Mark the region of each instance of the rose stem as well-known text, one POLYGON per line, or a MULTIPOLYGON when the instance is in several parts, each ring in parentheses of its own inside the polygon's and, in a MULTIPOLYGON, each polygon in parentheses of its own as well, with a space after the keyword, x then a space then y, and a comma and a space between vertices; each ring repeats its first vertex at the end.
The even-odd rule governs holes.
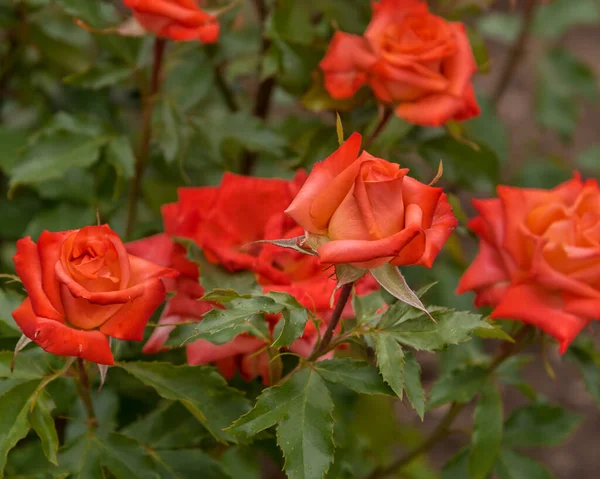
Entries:
MULTIPOLYGON (((277 81, 272 77, 268 77, 261 81, 257 90, 253 111, 253 115, 261 120, 265 120, 268 116, 270 110, 272 94, 277 81)), ((264 0, 253 0, 254 5, 258 15, 262 30, 262 40, 260 53, 261 59, 266 54, 270 46, 270 41, 265 35, 265 25, 269 12, 264 0)), ((251 175, 257 157, 256 153, 247 150, 244 154, 240 168, 240 172, 245 175, 251 175)), ((258 72, 257 72, 259 79, 262 72, 262 63, 259 63, 258 72)))
POLYGON ((88 429, 92 430, 98 427, 98 421, 94 411, 94 409, 90 392, 90 387, 88 377, 83 359, 77 357, 77 364, 79 376, 79 380, 77 384, 79 395, 86 409, 88 421, 88 429))
POLYGON ((311 354, 308 358, 309 361, 313 361, 317 359, 326 352, 332 339, 334 331, 341 317, 343 311, 350 296, 354 282, 342 286, 340 295, 326 330, 321 340, 314 348, 311 354))
POLYGON ((382 131, 389 120, 392 116, 393 110, 387 107, 385 107, 384 111, 375 129, 371 135, 366 139, 363 145, 363 150, 369 148, 382 131))
POLYGON ((137 216, 137 205, 143 178, 147 165, 150 149, 150 145, 152 134, 152 117, 153 109, 157 94, 160 88, 160 76, 166 43, 165 39, 157 37, 154 42, 153 59, 153 64, 151 78, 150 89, 143 94, 142 103, 141 136, 139 148, 136 159, 134 176, 129 193, 129 198, 126 228, 126 237, 130 240, 135 227, 137 216))
MULTIPOLYGON (((420 444, 385 468, 377 468, 365 478, 368 479, 380 479, 388 476, 405 466, 421 455, 426 452, 443 439, 450 433, 452 424, 468 403, 461 404, 454 401, 447 412, 433 432, 420 444)), ((490 364, 487 374, 491 374, 508 358, 522 349, 530 335, 532 328, 528 326, 524 326, 517 335, 514 343, 504 342, 498 351, 495 357, 490 364)))
POLYGON ((526 0, 523 12, 523 22, 517 39, 510 50, 508 58, 500 74, 498 82, 491 96, 493 104, 497 107, 500 102, 510 83, 513 75, 522 57, 526 50, 526 46, 529 41, 537 4, 537 0, 526 0))

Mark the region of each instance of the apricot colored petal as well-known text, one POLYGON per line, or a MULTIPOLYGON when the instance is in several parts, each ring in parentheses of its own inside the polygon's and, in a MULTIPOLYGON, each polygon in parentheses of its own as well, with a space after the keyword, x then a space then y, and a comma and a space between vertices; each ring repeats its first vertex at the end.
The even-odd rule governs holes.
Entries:
POLYGON ((390 83, 394 82, 404 86, 413 88, 423 93, 433 94, 446 91, 450 85, 448 79, 438 73, 434 75, 429 72, 426 76, 422 73, 410 70, 412 69, 396 67, 389 64, 379 63, 378 68, 377 75, 382 79, 390 83))
POLYGON ((334 35, 331 41, 327 52, 325 56, 321 61, 319 65, 326 75, 329 73, 349 73, 368 70, 376 61, 376 57, 372 52, 368 43, 363 37, 342 32, 338 30, 334 35))
POLYGON ((229 342, 221 345, 217 345, 205 340, 197 340, 187 346, 187 356, 188 364, 193 365, 199 365, 221 360, 233 356, 254 352, 265 346, 265 341, 256 337, 243 335, 239 335, 229 342))
POLYGON ((427 239, 424 231, 419 231, 419 234, 414 237, 390 263, 395 266, 403 266, 419 264, 421 261, 426 250, 426 243, 427 239))
POLYGON ((164 267, 142 258, 132 255, 128 255, 129 259, 130 275, 130 285, 133 286, 146 281, 161 278, 175 278, 179 276, 179 272, 172 268, 164 267))
POLYGON ((460 109, 454 114, 453 119, 457 121, 463 121, 475 117, 479 116, 481 114, 481 110, 478 104, 472 84, 468 84, 464 92, 462 100, 462 105, 460 109))
POLYGON ((418 205, 423 213, 422 221, 422 226, 425 230, 432 225, 442 193, 442 189, 426 185, 406 175, 404 179, 402 192, 405 208, 412 204, 418 205))
POLYGON ((331 218, 328 229, 328 235, 333 240, 345 240, 349 239, 358 240, 369 240, 373 239, 368 230, 363 217, 359 209, 355 196, 351 193, 349 193, 334 213, 331 218))
POLYGON ((124 244, 129 254, 146 260, 164 267, 171 267, 174 243, 169 235, 162 233, 124 244))
POLYGON ((566 312, 560 295, 553 293, 538 286, 526 284, 520 284, 507 289, 501 301, 491 314, 493 319, 512 319, 519 320, 532 325, 544 331, 554 337, 560 343, 560 351, 563 355, 570 344, 584 327, 591 321, 578 315, 566 312))
POLYGON ((100 327, 100 331, 105 334, 120 339, 141 341, 143 338, 144 329, 147 323, 154 312, 164 301, 166 296, 166 291, 163 282, 159 279, 153 279, 142 284, 143 289, 141 295, 125 304, 111 317, 100 327))
POLYGON ((413 102, 404 102, 397 105, 395 110, 397 115, 401 118, 407 121, 418 125, 435 127, 441 126, 454 117, 461 109, 463 105, 462 99, 446 94, 433 94, 413 102))
POLYGON ((398 172, 398 177, 383 181, 364 181, 360 174, 355 182, 354 195, 359 209, 371 236, 375 238, 387 237, 403 229, 404 225, 403 181, 408 169, 403 169, 398 172))
POLYGON ((31 240, 30 236, 17 241, 17 251, 13 258, 15 269, 22 282, 29 296, 33 309, 38 316, 60 321, 64 321, 62 314, 53 306, 48 296, 43 288, 43 283, 42 266, 40 261, 40 257, 37 245, 31 240))
POLYGON ((54 307, 59 313, 63 313, 62 303, 60 295, 60 285, 56 277, 55 270, 55 265, 60 259, 62 244, 69 235, 69 232, 62 232, 54 233, 44 230, 41 234, 38 240, 38 250, 40 261, 42 277, 42 287, 47 296, 54 307))
POLYGON ((403 248, 407 245, 420 233, 420 229, 406 229, 392 236, 377 241, 361 240, 340 240, 328 242, 319 247, 318 251, 319 257, 323 263, 342 264, 359 263, 389 257, 394 257, 399 255, 403 248))
POLYGON ((426 3, 416 0, 382 0, 378 2, 372 2, 373 15, 371 20, 364 35, 379 53, 381 43, 379 40, 383 34, 388 25, 401 23, 406 16, 412 14, 417 14, 424 15, 428 14, 428 8, 426 3))
MULTIPOLYGON (((319 195, 331 188, 331 184, 334 179, 356 162, 361 145, 362 138, 360 134, 354 132, 335 152, 322 162, 316 164, 308 178, 285 212, 306 230, 313 233, 324 233, 323 217, 329 215, 326 219, 328 221, 336 207, 341 203, 355 178, 348 178, 347 184, 338 185, 342 190, 347 187, 346 192, 340 199, 341 191, 336 191, 332 200, 336 206, 327 205, 325 211, 319 212, 319 217, 316 221, 311 214, 313 204, 319 195)), ((358 171, 358 164, 353 168, 358 171)), ((323 198, 319 201, 323 204, 323 198)))
POLYGON ((552 289, 556 289, 579 296, 589 298, 600 299, 600 291, 596 288, 591 286, 568 275, 561 273, 550 266, 542 255, 536 255, 534 259, 531 271, 538 283, 552 289))

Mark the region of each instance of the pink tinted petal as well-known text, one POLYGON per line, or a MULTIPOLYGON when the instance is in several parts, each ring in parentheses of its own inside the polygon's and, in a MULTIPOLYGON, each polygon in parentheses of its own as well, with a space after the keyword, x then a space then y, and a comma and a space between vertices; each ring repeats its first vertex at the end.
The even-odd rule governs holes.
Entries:
POLYGON ((552 336, 559 342, 561 355, 565 352, 569 345, 584 327, 588 325, 590 320, 565 311, 565 305, 560 296, 535 285, 522 284, 508 288, 500 302, 491 315, 495 319, 513 319, 522 321, 541 329, 552 336))

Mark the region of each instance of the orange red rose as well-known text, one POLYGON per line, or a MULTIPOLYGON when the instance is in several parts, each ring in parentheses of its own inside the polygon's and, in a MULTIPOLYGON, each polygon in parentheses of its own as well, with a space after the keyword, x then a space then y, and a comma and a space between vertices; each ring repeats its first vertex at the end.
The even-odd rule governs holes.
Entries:
POLYGON ((334 35, 326 55, 319 65, 325 76, 325 86, 330 95, 337 99, 351 98, 363 85, 368 84, 380 101, 394 106, 398 116, 412 123, 429 126, 439 126, 450 120, 464 120, 480 114, 471 83, 471 78, 477 69, 464 24, 457 22, 449 22, 430 13, 426 3, 419 0, 381 0, 373 3, 373 17, 364 35, 360 36, 339 32, 334 35))

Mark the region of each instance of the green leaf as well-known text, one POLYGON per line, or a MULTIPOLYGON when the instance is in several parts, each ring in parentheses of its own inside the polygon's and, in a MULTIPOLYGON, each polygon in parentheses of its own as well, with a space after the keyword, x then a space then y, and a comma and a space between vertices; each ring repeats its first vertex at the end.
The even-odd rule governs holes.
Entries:
POLYGON ((344 142, 344 132, 342 123, 341 118, 338 112, 336 112, 336 131, 338 140, 338 144, 341 146, 344 142))
POLYGON ((499 12, 493 12, 481 17, 477 23, 477 30, 487 37, 505 44, 511 44, 517 39, 522 23, 522 18, 518 16, 499 12))
POLYGON ((231 479, 231 476, 227 474, 223 468, 217 461, 201 450, 197 449, 185 449, 154 451, 153 458, 156 465, 160 479, 231 479))
POLYGON ((535 461, 530 458, 508 449, 503 449, 498 459, 495 471, 499 479, 554 479, 553 475, 547 470, 545 466, 535 461))
POLYGON ((363 103, 368 99, 370 95, 367 88, 361 88, 356 94, 349 98, 341 99, 334 99, 325 88, 324 81, 324 76, 321 70, 312 72, 312 86, 304 94, 300 99, 302 106, 314 112, 333 111, 348 111, 363 103))
POLYGON ((384 380, 389 385, 399 398, 402 398, 405 381, 404 374, 404 354, 402 348, 394 338, 387 334, 376 334, 371 336, 375 344, 375 350, 377 358, 377 365, 384 380))
POLYGON ((407 396, 411 404, 421 419, 423 420, 425 412, 425 393, 421 381, 421 367, 414 355, 409 351, 405 352, 404 373, 404 388, 407 396))
POLYGON ((489 72, 490 65, 489 54, 486 46, 485 41, 481 34, 476 30, 467 26, 467 32, 473 53, 477 66, 480 72, 485 73, 489 72))
POLYGON ((282 292, 272 291, 267 294, 268 297, 272 298, 278 303, 284 306, 282 318, 275 327, 273 335, 276 339, 272 344, 272 348, 278 348, 290 345, 303 334, 308 318, 308 312, 292 295, 282 292))
POLYGON ((488 322, 484 322, 485 326, 478 327, 472 331, 476 336, 487 339, 499 339, 513 343, 516 342, 509 334, 505 332, 501 325, 486 323, 488 322))
POLYGON ((600 8, 595 0, 556 0, 549 3, 540 5, 535 17, 533 28, 535 34, 547 39, 558 39, 565 34, 571 27, 586 25, 596 25, 600 24, 600 8))
POLYGON ((28 149, 23 158, 11 171, 10 187, 12 192, 19 184, 34 184, 61 177, 71 168, 85 168, 90 166, 98 160, 100 153, 100 149, 109 139, 101 136, 92 138, 86 135, 60 132, 48 138, 43 138, 32 147, 28 149))
POLYGON ((432 314, 435 319, 435 323, 428 317, 424 315, 408 319, 385 330, 396 340, 404 345, 420 350, 436 351, 450 344, 458 344, 469 339, 473 330, 486 324, 479 315, 468 312, 443 311, 433 311, 432 314))
POLYGON ((61 202, 54 208, 40 211, 28 224, 24 234, 33 238, 38 238, 41 233, 45 230, 54 231, 62 231, 80 228, 87 225, 91 225, 96 223, 96 215, 93 206, 80 206, 65 202, 61 202))
POLYGON ((284 39, 294 43, 305 44, 311 44, 314 33, 314 28, 311 22, 312 6, 310 3, 300 2, 293 0, 279 0, 272 12, 267 28, 267 36, 284 39))
POLYGON ((116 17, 114 9, 108 4, 93 2, 89 2, 85 0, 59 0, 58 2, 67 13, 79 19, 81 19, 95 27, 99 28, 109 25, 118 21, 118 17, 116 17))
POLYGON ((115 167, 117 174, 125 179, 130 179, 134 176, 135 156, 129 139, 125 136, 120 136, 113 139, 108 143, 106 153, 107 161, 115 167))
POLYGON ((234 446, 225 451, 219 460, 232 479, 240 478, 249 479, 259 479, 262 477, 261 472, 261 465, 259 462, 260 458, 255 453, 255 449, 238 446, 234 446))
POLYGON ((590 338, 582 338, 572 343, 566 353, 564 358, 575 363, 579 368, 582 374, 586 388, 589 393, 599 406, 600 404, 600 356, 595 350, 595 346, 594 341, 590 338))
POLYGON ((473 479, 486 479, 493 469, 501 447, 502 441, 503 413, 502 400, 499 391, 492 381, 488 381, 483 388, 475 409, 472 440, 469 457, 469 473, 473 479))
POLYGON ((12 312, 21 304, 24 298, 21 294, 11 290, 0 289, 0 338, 19 338, 22 334, 12 316, 12 312))
POLYGON ((57 457, 59 442, 57 433, 52 415, 52 410, 54 406, 51 399, 47 393, 40 396, 36 402, 33 410, 29 414, 29 424, 35 430, 41 441, 43 450, 45 455, 51 463, 58 466, 57 457))
POLYGON ((476 393, 480 391, 484 385, 486 381, 488 373, 487 369, 479 366, 469 366, 462 369, 455 370, 439 378, 430 391, 429 396, 429 401, 427 405, 427 409, 432 409, 450 402, 466 403, 472 400, 476 393))
POLYGON ((167 363, 157 363, 133 362, 129 363, 118 363, 121 367, 147 385, 155 389, 162 398, 180 401, 219 441, 234 441, 233 435, 222 430, 231 422, 249 409, 249 401, 238 391, 229 387, 223 377, 212 368, 205 367, 177 366, 167 363))
POLYGON ((48 372, 48 365, 45 361, 49 355, 38 349, 32 349, 22 352, 16 357, 14 370, 11 373, 11 364, 13 360, 13 351, 0 351, 0 379, 6 379, 29 380, 41 378, 48 372))
POLYGON ((380 285, 397 299, 418 309, 429 315, 429 313, 418 297, 408 285, 402 274, 398 268, 388 263, 377 268, 369 270, 371 274, 380 285))
POLYGON ((282 312, 284 306, 278 303, 269 297, 265 296, 255 296, 249 299, 233 300, 227 304, 227 309, 214 309, 205 314, 202 321, 195 328, 193 337, 199 337, 208 340, 217 344, 223 344, 231 340, 240 333, 250 330, 256 333, 252 321, 256 315, 269 314, 276 314, 282 312))
POLYGON ((33 396, 40 383, 40 380, 32 380, 23 383, 15 385, 0 395, 0 471, 3 471, 6 463, 8 453, 20 440, 26 436, 29 430, 28 415, 29 410, 33 396))
POLYGON ((451 458, 448 461, 443 467, 441 475, 441 479, 471 479, 468 471, 469 457, 469 449, 468 447, 461 450, 451 458))
POLYGON ((278 443, 285 457, 284 468, 288 477, 292 479, 321 479, 327 471, 333 459, 334 446, 333 439, 333 422, 332 413, 334 405, 327 387, 317 372, 310 368, 304 368, 291 376, 281 385, 265 389, 258 399, 254 409, 236 421, 228 430, 235 434, 240 434, 250 437, 278 423, 277 432, 278 443))
POLYGON ((379 317, 378 311, 385 306, 385 302, 382 297, 380 291, 376 291, 367 295, 354 295, 352 302, 354 312, 358 323, 361 324, 369 322, 379 317))
POLYGON ((114 475, 116 479, 144 479, 159 478, 163 477, 156 472, 153 462, 147 450, 138 442, 121 434, 112 433, 105 439, 96 438, 95 443, 101 449, 101 463, 105 467, 114 475))
POLYGON ((170 402, 165 402, 145 416, 130 424, 120 431, 123 434, 155 449, 179 449, 187 447, 198 446, 208 437, 208 433, 199 422, 195 420, 190 411, 179 402, 170 402))
POLYGON ((173 104, 165 99, 159 104, 160 118, 160 130, 159 128, 160 147, 167 162, 172 163, 177 157, 180 147, 181 140, 180 136, 181 130, 181 126, 178 113, 173 104))
POLYGON ((536 403, 516 409, 507 420, 504 427, 504 443, 512 447, 533 446, 543 446, 552 447, 560 445, 572 433, 582 420, 581 416, 570 412, 560 407, 547 404, 536 403))
POLYGON ((96 440, 95 436, 89 434, 85 434, 76 438, 61 449, 58 460, 61 467, 72 473, 72 477, 80 479, 105 479, 105 475, 102 469, 101 461, 102 449, 96 440))
POLYGON ((314 367, 325 380, 332 383, 343 385, 358 393, 367 394, 372 394, 393 395, 393 391, 384 383, 378 371, 375 367, 364 361, 347 358, 340 358, 327 360, 317 362, 314 367))
POLYGON ((19 161, 21 156, 22 150, 25 146, 29 135, 27 131, 19 129, 4 127, 0 127, 0 170, 7 174, 19 161))
POLYGON ((99 63, 94 65, 90 68, 78 73, 73 74, 63 78, 63 82, 67 84, 95 91, 105 88, 120 84, 132 76, 134 72, 132 68, 128 66, 117 65, 110 63, 99 63))
POLYGON ((222 303, 226 303, 236 299, 249 299, 253 297, 250 294, 242 295, 232 289, 219 288, 211 291, 207 293, 199 299, 203 301, 209 301, 222 303))

